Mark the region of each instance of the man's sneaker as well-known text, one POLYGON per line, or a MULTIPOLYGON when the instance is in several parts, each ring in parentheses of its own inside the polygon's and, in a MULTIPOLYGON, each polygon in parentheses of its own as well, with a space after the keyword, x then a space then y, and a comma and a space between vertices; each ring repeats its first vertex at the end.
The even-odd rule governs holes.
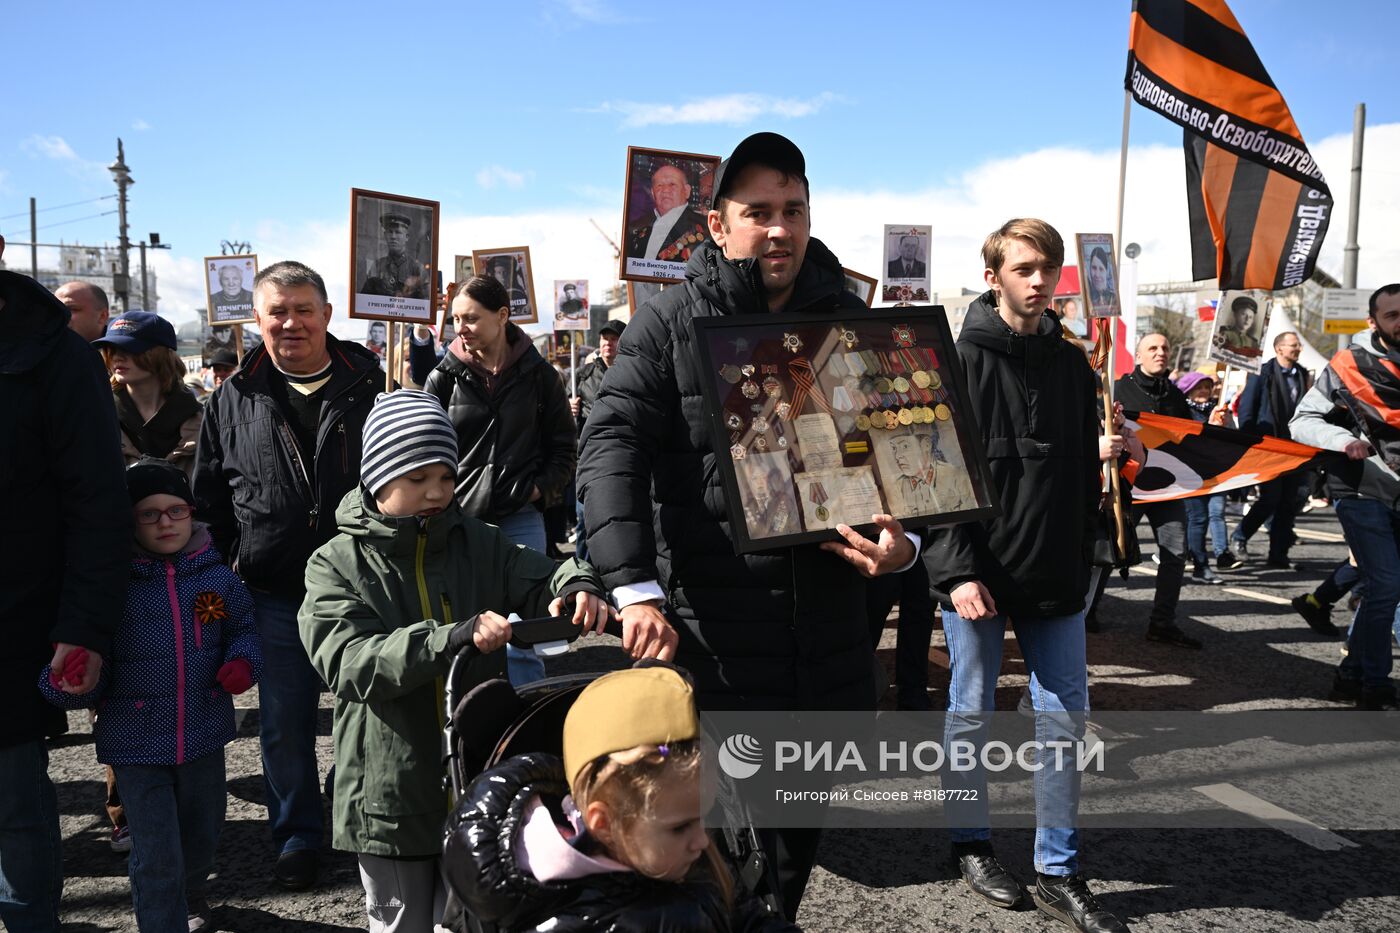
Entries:
POLYGON ((1231 537, 1232 550, 1240 557, 1245 557, 1249 556, 1248 543, 1245 539, 1238 537, 1231 537))
POLYGON ((129 854, 132 847, 132 841, 129 829, 125 824, 114 828, 110 838, 110 848, 114 853, 123 854, 129 854))
POLYGON ((1226 550, 1217 556, 1216 561, 1216 569, 1223 571, 1229 570, 1237 566, 1240 562, 1236 555, 1231 550, 1226 550))
POLYGON ((1298 614, 1304 618, 1308 625, 1314 632, 1327 637, 1338 637, 1340 633, 1337 627, 1331 622, 1330 617, 1332 607, 1321 603, 1314 594, 1309 593, 1295 597, 1291 600, 1291 605, 1298 614))
POLYGON ((1193 581, 1205 584, 1223 584, 1225 581, 1211 570, 1208 564, 1199 564, 1194 567, 1192 574, 1193 581))
POLYGON ((990 842, 953 843, 951 863, 972 891, 996 906, 1012 910, 1019 906, 1023 897, 1022 888, 1012 875, 1000 864, 993 852, 990 842))
POLYGON ((1031 894, 1040 911, 1082 933, 1126 933, 1128 926, 1099 904, 1081 877, 1077 875, 1062 878, 1039 875, 1031 894))
POLYGON ((1357 709, 1365 711, 1392 711, 1400 708, 1394 686, 1388 685, 1383 687, 1366 687, 1362 689, 1357 700, 1357 709))
POLYGON ((1335 701, 1348 702, 1355 702, 1360 700, 1362 695, 1362 682, 1358 679, 1347 678, 1338 673, 1334 673, 1334 681, 1328 698, 1335 701))
POLYGON ((1160 557, 1159 553, 1155 552, 1151 555, 1151 560, 1154 565, 1160 566, 1160 557))
POLYGON ((211 922, 211 910, 207 901, 203 896, 193 895, 187 895, 187 911, 188 933, 202 933, 212 929, 211 922))
POLYGON ((1188 648, 1199 649, 1203 647, 1203 643, 1199 640, 1186 635, 1179 627, 1174 624, 1159 625, 1149 624, 1146 635, 1147 640, 1188 648))

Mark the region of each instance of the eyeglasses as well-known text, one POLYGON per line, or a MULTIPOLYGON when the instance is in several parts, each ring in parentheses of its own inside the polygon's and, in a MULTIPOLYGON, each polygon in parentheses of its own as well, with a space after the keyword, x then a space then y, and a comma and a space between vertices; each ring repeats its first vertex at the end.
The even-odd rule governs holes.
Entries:
POLYGON ((191 517, 193 510, 189 505, 182 504, 173 506, 165 510, 151 509, 145 509, 135 512, 136 521, 143 525, 152 525, 158 523, 163 516, 174 522, 182 521, 191 517))

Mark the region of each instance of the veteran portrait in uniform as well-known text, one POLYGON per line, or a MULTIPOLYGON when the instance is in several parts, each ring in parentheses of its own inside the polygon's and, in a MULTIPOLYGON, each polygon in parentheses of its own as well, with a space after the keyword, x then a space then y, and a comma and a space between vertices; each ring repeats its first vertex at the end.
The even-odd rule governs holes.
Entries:
POLYGON ((1256 373, 1263 362, 1261 347, 1263 336, 1268 326, 1268 305, 1265 293, 1244 291, 1226 291, 1219 300, 1209 354, 1211 359, 1237 366, 1256 373))
POLYGON ((438 202, 352 189, 352 233, 351 256, 353 290, 350 317, 405 321, 431 325, 436 317, 433 301, 435 281, 439 207, 438 202))
POLYGON ((242 323, 254 320, 253 299, 250 287, 257 273, 257 257, 248 253, 230 256, 205 257, 208 320, 210 324, 242 323))
POLYGON ((533 286, 533 276, 528 246, 476 250, 472 256, 474 274, 496 278, 505 289, 509 297, 510 321, 519 324, 538 322, 538 315, 533 286))
POLYGON ((892 431, 881 432, 875 437, 876 453, 891 511, 897 517, 935 515, 975 508, 977 504, 966 468, 951 462, 941 449, 941 438, 937 423, 901 425, 892 431))
POLYGON ((555 317, 556 329, 587 329, 589 321, 588 284, 586 280, 561 280, 554 283, 556 307, 555 317))
POLYGON ((740 499, 749 536, 755 539, 800 533, 803 529, 786 453, 754 453, 735 463, 740 489, 740 499))
POLYGON ((629 148, 628 169, 624 210, 624 248, 622 256, 622 277, 643 281, 681 281, 691 252, 707 239, 706 216, 709 206, 714 172, 720 160, 716 157, 646 149, 629 148))

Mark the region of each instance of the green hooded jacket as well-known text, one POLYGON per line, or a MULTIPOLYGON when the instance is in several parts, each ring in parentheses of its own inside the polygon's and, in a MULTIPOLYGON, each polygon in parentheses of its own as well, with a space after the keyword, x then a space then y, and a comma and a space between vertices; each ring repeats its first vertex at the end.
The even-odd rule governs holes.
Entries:
POLYGON ((495 527, 463 515, 455 505, 425 521, 381 516, 362 487, 346 494, 335 513, 340 533, 313 554, 306 568, 306 596, 299 614, 300 635, 313 665, 335 696, 333 733, 336 765, 333 812, 333 844, 340 850, 384 856, 425 857, 440 855, 444 822, 450 808, 441 761, 442 687, 452 659, 445 648, 453 624, 487 610, 530 618, 545 616, 552 597, 582 590, 603 594, 602 582, 590 565, 571 560, 560 564, 524 546, 515 545, 495 527))

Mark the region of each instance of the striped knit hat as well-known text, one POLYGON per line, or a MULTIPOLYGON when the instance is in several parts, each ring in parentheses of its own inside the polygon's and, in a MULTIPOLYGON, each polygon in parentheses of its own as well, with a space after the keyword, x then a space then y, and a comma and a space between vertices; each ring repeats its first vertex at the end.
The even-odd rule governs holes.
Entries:
POLYGON ((434 463, 443 463, 456 471, 458 460, 455 430, 437 397, 421 390, 402 389, 379 395, 364 424, 361 480, 373 496, 391 480, 434 463))

